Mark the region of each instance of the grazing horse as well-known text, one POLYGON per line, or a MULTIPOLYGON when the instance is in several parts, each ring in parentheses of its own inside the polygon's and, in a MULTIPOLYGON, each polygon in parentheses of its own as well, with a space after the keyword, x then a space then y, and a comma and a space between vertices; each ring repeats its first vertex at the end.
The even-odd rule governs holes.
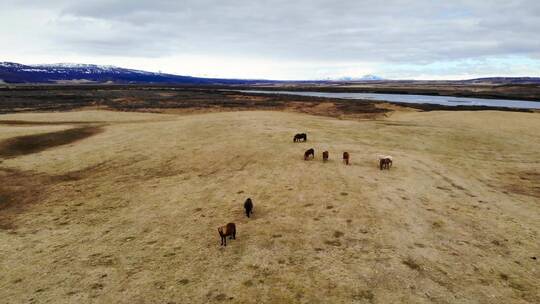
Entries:
POLYGON ((227 225, 219 227, 218 230, 219 234, 221 238, 221 244, 222 246, 226 246, 226 240, 227 236, 230 236, 231 239, 235 239, 236 233, 236 228, 234 223, 228 223, 227 225))
POLYGON ((314 157, 315 152, 313 148, 306 150, 304 154, 304 160, 308 160, 310 157, 310 155, 312 160, 314 157))
POLYGON ((307 141, 307 134, 305 133, 299 133, 295 135, 293 139, 293 142, 307 141))
POLYGON ((249 219, 251 213, 252 213, 253 208, 253 204, 251 198, 248 198, 245 202, 244 204, 244 208, 246 213, 246 215, 249 219))
POLYGON ((348 152, 344 152, 343 155, 343 162, 347 165, 349 165, 349 161, 350 157, 348 152))
POLYGON ((389 170, 392 165, 392 157, 390 156, 379 156, 379 164, 380 170, 386 169, 389 170))
POLYGON ((326 162, 329 158, 329 153, 328 151, 324 151, 322 154, 323 158, 323 162, 326 162))

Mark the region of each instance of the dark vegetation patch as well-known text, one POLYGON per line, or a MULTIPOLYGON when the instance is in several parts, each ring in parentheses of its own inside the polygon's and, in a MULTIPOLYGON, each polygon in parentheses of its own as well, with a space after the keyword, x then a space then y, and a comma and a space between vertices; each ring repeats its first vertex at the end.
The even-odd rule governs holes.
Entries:
POLYGON ((480 111, 493 110, 513 112, 535 112, 531 109, 509 108, 502 107, 478 106, 449 106, 433 104, 425 104, 405 103, 391 102, 395 104, 402 106, 416 109, 424 111, 480 111))
POLYGON ((324 243, 328 245, 335 246, 337 247, 342 245, 340 241, 336 240, 326 240, 324 243))
POLYGON ((420 271, 422 270, 421 266, 415 261, 411 258, 410 257, 408 258, 402 262, 404 264, 410 268, 410 269, 420 271))
MULTIPOLYGON (((341 93, 366 93, 399 94, 466 97, 492 99, 507 99, 539 101, 540 85, 536 83, 532 84, 506 84, 492 83, 476 84, 463 82, 459 83, 450 81, 446 82, 436 81, 437 82, 423 81, 394 81, 390 82, 366 83, 361 84, 354 82, 354 87, 344 83, 337 85, 330 86, 326 85, 311 85, 307 84, 303 85, 279 86, 257 86, 256 90, 273 91, 303 91, 318 92, 341 93)), ((249 86, 237 87, 235 88, 247 90, 255 88, 249 86)))
POLYGON ((511 172, 501 173, 501 179, 504 183, 502 188, 506 191, 512 193, 540 198, 540 172, 530 170, 525 171, 511 172))
POLYGON ((343 232, 339 231, 334 231, 334 234, 333 234, 335 238, 339 238, 343 236, 344 234, 343 232))
POLYGON ((0 184, 0 229, 10 229, 14 228, 13 221, 15 215, 25 210, 30 205, 45 198, 45 185, 50 183, 50 178, 46 175, 33 172, 24 172, 10 169, 0 168, 0 180, 2 181, 0 184))
POLYGON ((35 153, 58 146, 72 143, 102 132, 103 129, 99 127, 92 127, 89 126, 85 127, 75 128, 59 131, 40 134, 21 136, 7 139, 0 143, 0 157, 13 157, 35 153))
POLYGON ((24 126, 31 126, 52 125, 75 125, 84 124, 86 125, 95 123, 99 123, 101 122, 93 121, 56 121, 58 122, 52 121, 35 121, 13 120, 0 120, 0 125, 11 125, 15 126, 19 125, 24 126))
POLYGON ((442 221, 438 220, 436 222, 435 220, 432 224, 432 227, 436 229, 441 228, 443 227, 444 223, 442 221))
POLYGON ((370 290, 364 290, 360 292, 353 295, 352 298, 355 300, 359 301, 366 300, 370 302, 371 303, 373 303, 374 299, 374 295, 372 291, 370 290))
MULTIPOLYGON (((341 92, 373 92, 382 90, 387 93, 444 95, 466 96, 478 94, 473 90, 463 89, 461 93, 456 93, 454 88, 447 92, 443 86, 424 91, 420 90, 423 86, 395 90, 391 88, 338 88, 305 86, 289 87, 254 87, 201 85, 197 86, 175 85, 140 85, 29 85, 0 88, 0 114, 35 111, 66 111, 89 107, 106 108, 121 111, 165 112, 170 110, 194 112, 252 110, 286 110, 324 116, 339 117, 343 115, 366 117, 372 117, 383 115, 391 110, 377 106, 386 102, 370 100, 356 100, 276 94, 265 94, 234 91, 230 89, 239 90, 259 89, 264 90, 291 90, 341 92)), ((529 111, 525 109, 512 109, 506 108, 463 106, 451 107, 438 105, 394 103, 404 107, 413 108, 425 111, 440 110, 484 110, 529 111)), ((494 95, 487 94, 497 89, 493 87, 485 88, 487 93, 473 97, 509 98, 526 99, 534 95, 523 96, 522 86, 515 90, 506 89, 494 95)), ((535 93, 540 89, 534 86, 535 93)))
POLYGON ((19 86, 0 89, 0 114, 35 111, 64 111, 78 109, 85 107, 94 107, 105 108, 122 111, 165 112, 172 109, 182 111, 197 112, 243 110, 283 110, 288 109, 293 111, 335 117, 345 114, 369 113, 376 114, 390 111, 375 106, 381 102, 375 101, 365 101, 361 102, 341 99, 275 94, 261 94, 222 90, 228 87, 204 86, 163 86, 141 85, 119 85, 109 86, 105 85, 63 86, 59 85, 55 86, 19 86), (316 107, 322 104, 333 104, 332 109, 316 107))
MULTIPOLYGON (((59 184, 66 183, 71 183, 85 178, 92 174, 98 174, 105 163, 102 163, 79 170, 73 171, 59 175, 49 175, 42 173, 31 171, 24 171, 0 167, 0 229, 14 229, 17 215, 23 213, 33 205, 45 200, 50 192, 52 187, 59 184)), ((67 191, 64 187, 62 191, 67 191)))

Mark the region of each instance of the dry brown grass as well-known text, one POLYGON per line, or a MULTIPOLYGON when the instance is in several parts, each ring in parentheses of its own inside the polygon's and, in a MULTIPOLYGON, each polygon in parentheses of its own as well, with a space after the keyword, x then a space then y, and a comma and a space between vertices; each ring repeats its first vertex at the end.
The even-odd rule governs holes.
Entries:
POLYGON ((91 111, 3 115, 0 120, 43 122, 35 125, 26 123, 2 125, 0 141, 78 129, 82 123, 103 124, 103 131, 70 143, 55 145, 0 159, 0 299, 7 303, 264 303, 540 303, 539 257, 540 207, 538 200, 538 180, 540 169, 540 120, 537 113, 475 112, 397 112, 385 119, 353 121, 301 114, 263 111, 176 115, 91 111), (217 227, 231 221, 237 223, 237 239, 220 248, 217 227), (395 164, 389 172, 377 169, 377 154, 392 154, 395 164), (247 220, 241 207, 248 196, 254 200, 254 216, 247 220), (298 132, 308 132, 308 143, 292 143, 292 136, 298 132), (315 161, 302 161, 303 151, 313 146, 316 151, 315 161), (341 164, 341 152, 350 152, 352 166, 341 164), (330 151, 330 162, 321 163, 321 151, 330 151))

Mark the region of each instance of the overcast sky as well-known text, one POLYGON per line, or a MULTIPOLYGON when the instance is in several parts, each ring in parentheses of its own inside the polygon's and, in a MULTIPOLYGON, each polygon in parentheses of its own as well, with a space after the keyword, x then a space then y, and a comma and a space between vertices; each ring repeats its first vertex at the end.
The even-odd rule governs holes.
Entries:
POLYGON ((0 61, 12 61, 26 64, 67 62, 103 64, 186 75, 235 78, 312 79, 347 76, 359 77, 365 74, 373 74, 392 79, 459 79, 486 76, 540 76, 540 0, 473 0, 469 1, 451 0, 385 0, 366 1, 276 0, 267 1, 189 0, 185 1, 163 0, 142 1, 132 0, 0 0, 0 61))

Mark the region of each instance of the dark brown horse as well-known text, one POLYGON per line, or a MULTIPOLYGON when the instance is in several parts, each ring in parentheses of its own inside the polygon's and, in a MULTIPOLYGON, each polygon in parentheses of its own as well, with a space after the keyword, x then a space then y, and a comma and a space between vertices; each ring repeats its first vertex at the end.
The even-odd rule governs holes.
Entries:
POLYGON ((390 156, 381 156, 383 157, 379 157, 379 164, 380 170, 386 169, 389 170, 392 165, 392 157, 390 156))
POLYGON ((324 151, 322 154, 323 158, 323 162, 326 162, 329 158, 329 153, 328 151, 324 151))
POLYGON ((313 148, 310 149, 306 150, 304 154, 304 160, 306 160, 310 159, 310 156, 312 160, 314 157, 315 152, 313 148))
POLYGON ((347 165, 349 165, 349 161, 350 157, 348 152, 344 152, 343 155, 343 162, 347 165))
POLYGON ((228 223, 227 225, 219 227, 218 230, 221 240, 221 244, 222 246, 226 246, 226 240, 227 236, 230 236, 231 239, 235 239, 236 233, 236 228, 234 223, 228 223))
POLYGON ((251 213, 253 212, 253 204, 251 198, 249 198, 245 201, 244 206, 245 212, 247 217, 249 218, 251 213))
POLYGON ((305 133, 298 133, 300 134, 296 134, 293 139, 293 142, 307 141, 307 134, 305 133))

